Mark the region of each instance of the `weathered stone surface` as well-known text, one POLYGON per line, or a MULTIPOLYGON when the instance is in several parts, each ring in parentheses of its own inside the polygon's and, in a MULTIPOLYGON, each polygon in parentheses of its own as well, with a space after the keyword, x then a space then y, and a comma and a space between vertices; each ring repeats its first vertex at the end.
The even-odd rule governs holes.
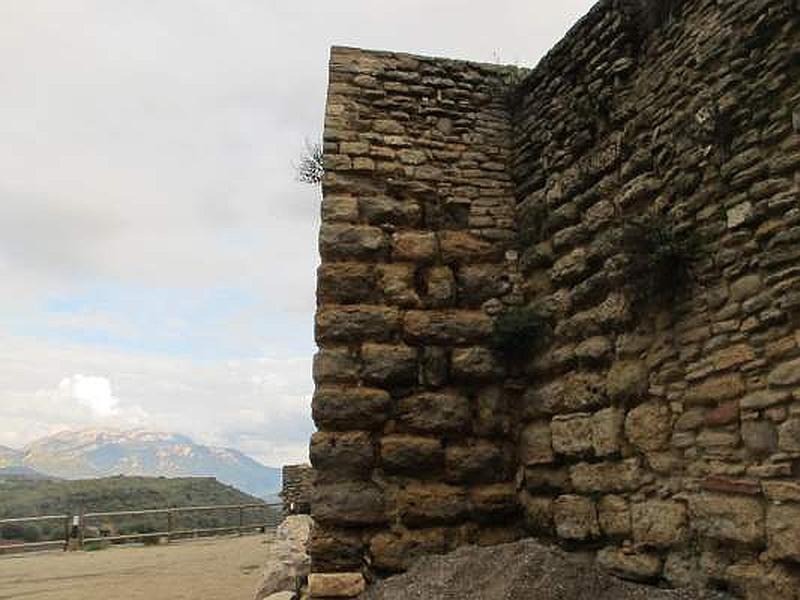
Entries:
POLYGON ((431 232, 422 232, 408 231, 393 234, 391 243, 393 259, 397 261, 406 261, 423 264, 434 261, 438 253, 438 247, 435 234, 431 232))
POLYGON ((464 488, 438 483, 432 483, 412 482, 399 492, 397 502, 400 517, 405 524, 412 526, 453 523, 463 520, 469 513, 470 506, 468 497, 464 488))
POLYGON ((523 430, 520 437, 519 448, 519 455, 521 463, 525 465, 545 464, 553 462, 554 458, 554 454, 552 446, 552 437, 550 423, 547 421, 537 421, 529 424, 523 430))
POLYGON ((634 540, 636 544, 654 548, 666 548, 680 544, 686 538, 688 522, 686 506, 680 502, 665 500, 652 500, 641 503, 632 504, 632 525, 634 540))
POLYGON ((345 263, 326 263, 321 265, 317 272, 317 297, 321 302, 330 303, 349 304, 367 302, 376 295, 376 282, 374 266, 369 264, 343 262, 345 263))
POLYGON ((321 208, 322 218, 324 222, 342 222, 353 223, 358 220, 358 203, 355 197, 351 195, 326 194, 321 203, 321 208))
POLYGON ((457 278, 459 305, 464 306, 478 307, 486 300, 504 295, 510 288, 506 266, 502 264, 483 264, 479 265, 465 265, 458 269, 457 278))
POLYGON ((426 346, 422 349, 421 358, 420 381, 421 384, 428 387, 438 388, 443 386, 448 382, 449 368, 449 354, 447 348, 426 346))
POLYGON ((610 356, 612 351, 612 346, 610 341, 607 337, 601 336, 594 336, 582 342, 576 347, 575 352, 576 358, 580 361, 588 363, 598 363, 602 362, 610 356))
POLYGON ((336 572, 357 570, 361 567, 363 558, 364 544, 361 534, 358 530, 346 529, 335 527, 315 521, 311 531, 311 536, 308 543, 308 552, 311 557, 314 570, 319 572, 332 571, 336 572))
POLYGON ((768 381, 771 386, 791 386, 800 384, 800 359, 781 364, 771 371, 768 377, 768 381))
POLYGON ((561 466, 557 467, 548 465, 527 466, 524 472, 526 489, 533 494, 540 493, 550 490, 562 492, 570 491, 571 483, 569 470, 567 466, 561 466))
POLYGON ((779 427, 778 434, 778 446, 782 451, 792 453, 800 453, 800 418, 789 419, 779 427))
POLYGON ((380 455, 382 468, 389 473, 398 473, 417 474, 421 472, 431 472, 440 469, 444 463, 444 452, 441 441, 434 438, 400 434, 383 436, 380 441, 380 455))
POLYGON ((613 495, 602 496, 597 504, 598 520, 601 529, 604 534, 608 536, 626 536, 630 534, 631 530, 631 515, 629 503, 624 497, 613 495))
POLYGON ((760 291, 762 281, 760 275, 756 274, 748 274, 738 279, 731 284, 730 291, 731 298, 736 301, 741 301, 755 295, 760 291))
POLYGON ((703 493, 694 495, 689 498, 690 527, 701 535, 721 541, 745 544, 758 544, 764 541, 764 508, 761 502, 753 498, 730 496, 713 493, 703 493))
POLYGON ((371 539, 369 549, 372 563, 376 568, 392 572, 399 572, 407 570, 415 560, 421 556, 444 553, 447 548, 445 530, 440 528, 417 530, 406 530, 397 533, 391 532, 380 533, 371 539))
POLYGON ((446 476, 448 481, 456 483, 488 483, 502 480, 508 477, 510 464, 509 457, 503 448, 492 442, 479 440, 474 440, 470 442, 450 445, 445 450, 446 476))
POLYGON ((492 331, 492 320, 481 311, 451 310, 453 311, 410 311, 406 313, 403 324, 405 336, 410 341, 430 344, 457 345, 479 342, 485 340, 492 331))
POLYGON ((480 346, 473 346, 465 348, 457 348, 453 350, 451 361, 451 375, 457 381, 473 381, 496 380, 502 377, 504 370, 494 353, 488 348, 480 346))
POLYGON ((746 410, 759 410, 779 404, 789 399, 792 396, 787 392, 783 391, 765 390, 759 390, 741 399, 740 404, 741 409, 746 410))
POLYGON ((775 560, 789 560, 800 564, 800 505, 793 504, 791 505, 773 505, 768 507, 766 525, 768 555, 775 560))
POLYGON ((686 391, 685 400, 687 403, 702 404, 712 404, 736 398, 740 396, 746 391, 742 377, 738 372, 732 374, 713 377, 692 386, 686 391))
POLYGON ((475 487, 470 490, 470 498, 474 514, 479 519, 483 521, 497 519, 508 519, 513 515, 519 512, 519 507, 516 490, 516 486, 512 483, 497 483, 475 487))
POLYGON ((569 374, 549 384, 530 388, 526 391, 523 401, 523 408, 525 415, 531 417, 561 413, 570 413, 601 408, 607 403, 604 391, 604 379, 596 373, 583 373, 579 372, 569 374))
POLYGON ((599 528, 595 503, 590 499, 582 496, 570 495, 564 495, 558 497, 553 503, 553 517, 557 533, 560 538, 570 540, 586 540, 599 536, 599 528))
POLYGON ((462 432, 468 431, 471 418, 471 409, 469 399, 455 392, 425 392, 400 399, 397 403, 397 420, 402 426, 414 431, 435 433, 462 432))
POLYGON ((320 229, 319 241, 320 253, 324 260, 377 260, 386 254, 388 247, 388 239, 381 229, 377 227, 364 226, 339 223, 323 223, 320 229))
POLYGON ((569 415, 558 415, 551 421, 552 441, 553 448, 558 454, 571 455, 578 455, 590 453, 593 447, 592 443, 592 416, 588 413, 577 413, 569 415))
POLYGON ((735 367, 751 361, 755 358, 755 354, 751 346, 743 343, 728 347, 718 351, 713 354, 710 359, 716 370, 721 371, 735 367))
POLYGON ((625 360, 614 363, 608 373, 606 383, 606 392, 613 401, 624 402, 633 399, 644 397, 648 389, 649 373, 647 366, 641 361, 625 360))
POLYGON ((456 298, 457 291, 455 278, 451 268, 444 266, 436 266, 428 269, 424 272, 425 294, 425 298, 426 306, 433 308, 442 308, 454 305, 456 298))
POLYGON ((502 435, 507 437, 510 430, 510 419, 508 401, 505 391, 501 386, 494 385, 483 388, 479 391, 476 398, 477 404, 477 414, 475 415, 474 426, 475 433, 480 436, 489 436, 502 435))
POLYGON ((589 494, 600 492, 605 493, 631 491, 636 489, 640 484, 641 475, 639 458, 631 458, 623 461, 592 463, 578 463, 570 468, 570 477, 574 488, 577 492, 589 494))
POLYGON ((382 225, 386 224, 407 227, 419 226, 421 220, 422 212, 419 203, 412 200, 400 200, 380 195, 366 195, 358 199, 360 213, 370 225, 382 225))
POLYGON ((525 492, 521 498, 521 502, 525 516, 525 523, 528 530, 534 533, 551 533, 554 527, 553 516, 553 498, 546 496, 533 496, 525 492))
POLYGON ((794 481, 762 481, 761 484, 765 495, 770 501, 779 503, 784 502, 800 503, 800 482, 794 481))
POLYGON ((269 558, 258 585, 255 600, 276 600, 285 599, 292 600, 297 587, 297 582, 308 576, 310 568, 310 561, 306 548, 312 523, 311 518, 306 515, 293 515, 285 519, 277 528, 275 543, 270 547, 269 558))
POLYGON ((658 555, 632 551, 615 547, 607 547, 600 550, 597 555, 597 561, 599 566, 624 579, 630 579, 636 581, 648 581, 656 578, 661 574, 662 562, 658 555))
POLYGON ((317 432, 312 435, 310 447, 310 458, 318 477, 355 478, 367 475, 375 464, 373 444, 370 435, 365 432, 317 432))
POLYGON ((315 485, 312 501, 312 515, 316 521, 326 524, 346 526, 364 526, 381 524, 386 521, 384 498, 382 491, 376 485, 366 482, 344 482, 331 484, 315 485))
POLYGON ((362 377, 368 384, 384 386, 414 384, 417 379, 417 349, 403 345, 394 345, 367 343, 362 346, 361 356, 363 363, 362 377))
POLYGON ((596 456, 608 456, 616 453, 620 451, 623 439, 624 413, 621 409, 613 408, 607 408, 594 413, 591 418, 592 444, 596 456))
POLYGON ((555 285, 567 285, 578 282, 587 269, 586 250, 582 248, 578 248, 557 260, 549 272, 555 285))
POLYGON ((747 449, 754 454, 760 456, 765 456, 775 452, 778 448, 778 436, 776 428, 774 424, 768 421, 744 421, 741 425, 741 437, 744 444, 747 449))
POLYGON ((460 231, 443 231, 438 234, 438 238, 442 259, 446 263, 469 263, 492 262, 502 259, 503 249, 497 245, 480 239, 466 232, 460 231))
POLYGON ((377 306, 359 305, 342 305, 336 306, 330 305, 317 311, 315 334, 317 342, 323 346, 331 342, 383 341, 390 339, 400 328, 400 314, 397 309, 377 306))
POLYGON ((385 390, 339 385, 326 385, 317 387, 312 402, 312 415, 317 426, 324 429, 337 430, 350 430, 357 429, 370 430, 380 427, 387 420, 391 405, 391 398, 385 390))
POLYGON ((313 573, 309 576, 308 587, 309 594, 311 598, 352 598, 357 596, 365 590, 366 586, 366 582, 362 573, 313 573))
POLYGON ((319 384, 326 383, 351 382, 357 380, 360 370, 360 364, 358 358, 346 347, 337 348, 323 348, 315 355, 313 363, 313 377, 315 382, 319 384))
POLYGON ((415 278, 416 270, 414 265, 406 264, 389 264, 376 266, 378 287, 384 300, 387 304, 404 308, 417 308, 421 306, 421 301, 415 289, 415 278))
POLYGON ((667 446, 671 435, 671 417, 669 408, 658 402, 649 402, 638 406, 630 411, 625 420, 625 435, 632 444, 644 452, 660 450, 667 446))

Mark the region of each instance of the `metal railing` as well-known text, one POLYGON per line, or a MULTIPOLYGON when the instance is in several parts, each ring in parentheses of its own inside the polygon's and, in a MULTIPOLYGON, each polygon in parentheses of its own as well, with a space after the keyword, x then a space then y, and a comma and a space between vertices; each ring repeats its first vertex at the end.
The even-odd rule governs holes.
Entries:
POLYGON ((101 543, 122 543, 152 539, 163 539, 168 542, 179 537, 210 535, 235 532, 241 535, 248 532, 264 531, 277 527, 282 515, 282 504, 253 503, 247 504, 179 507, 138 510, 102 512, 86 512, 82 509, 76 514, 62 514, 0 519, 0 528, 4 525, 23 524, 61 520, 64 526, 63 538, 45 541, 12 543, 8 545, 0 545, 0 553, 3 553, 52 547, 62 545, 64 550, 83 550, 86 544, 101 543), (166 516, 167 526, 165 530, 160 531, 87 537, 87 522, 91 520, 141 516, 166 516), (221 527, 196 527, 182 529, 178 527, 179 516, 184 513, 220 512, 219 511, 235 512, 237 516, 235 524, 221 527), (262 510, 261 520, 248 523, 245 517, 247 511, 262 510))

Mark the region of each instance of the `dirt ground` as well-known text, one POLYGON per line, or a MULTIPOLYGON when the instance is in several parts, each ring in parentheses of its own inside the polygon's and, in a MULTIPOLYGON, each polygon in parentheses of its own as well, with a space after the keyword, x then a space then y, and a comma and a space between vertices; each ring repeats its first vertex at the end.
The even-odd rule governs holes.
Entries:
POLYGON ((121 598, 130 600, 252 600, 271 540, 262 534, 240 537, 182 541, 158 546, 123 546, 90 552, 44 552, 32 554, 0 556, 0 600, 101 600, 121 598))

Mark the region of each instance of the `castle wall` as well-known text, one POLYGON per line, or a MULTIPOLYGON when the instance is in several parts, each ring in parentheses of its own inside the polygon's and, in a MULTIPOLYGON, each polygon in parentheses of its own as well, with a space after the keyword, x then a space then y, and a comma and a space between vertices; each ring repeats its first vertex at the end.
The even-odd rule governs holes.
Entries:
POLYGON ((513 68, 341 48, 332 50, 324 145, 326 162, 318 287, 315 423, 310 455, 318 475, 312 510, 317 524, 310 544, 314 572, 400 572, 419 554, 444 552, 466 543, 495 544, 527 533, 596 552, 599 562, 626 577, 674 583, 724 585, 758 598, 793 597, 800 559, 800 191, 800 11, 795 0, 662 1, 602 1, 524 78, 513 68), (637 296, 639 282, 627 280, 621 233, 632 218, 647 211, 666 215, 675 235, 698 239, 691 282, 666 302, 645 302, 637 296), (510 307, 527 304, 551 320, 552 330, 524 365, 489 346, 494 323, 510 307))

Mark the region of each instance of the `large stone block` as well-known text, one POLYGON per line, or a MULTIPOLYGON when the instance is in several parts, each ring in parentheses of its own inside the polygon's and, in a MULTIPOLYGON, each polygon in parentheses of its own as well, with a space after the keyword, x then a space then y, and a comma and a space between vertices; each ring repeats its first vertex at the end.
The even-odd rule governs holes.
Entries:
POLYGON ((685 505, 679 502, 666 500, 650 500, 632 505, 632 524, 634 540, 637 545, 655 548, 665 548, 677 545, 683 542, 687 533, 687 510, 685 505))
POLYGON ((494 353, 488 348, 480 346, 472 346, 465 348, 457 348, 453 350, 451 361, 451 374, 454 380, 467 382, 492 380, 501 378, 504 370, 494 353))
POLYGON ((598 537, 600 533, 598 524, 596 508, 594 502, 589 498, 573 495, 564 495, 558 497, 553 504, 553 515, 556 531, 559 537, 563 539, 580 541, 598 537))
POLYGON ((402 227, 416 227, 421 223, 422 212, 420 204, 413 200, 400 200, 381 195, 366 195, 359 197, 358 202, 361 215, 371 225, 390 225, 402 227))
POLYGON ((418 557, 445 553, 447 549, 446 529, 441 528, 430 528, 432 529, 404 530, 400 532, 384 532, 374 536, 370 542, 369 550, 373 566, 378 569, 391 572, 401 572, 407 570, 418 557))
POLYGON ((491 521, 497 519, 506 519, 520 510, 516 490, 515 483, 497 483, 493 484, 475 487, 470 490, 470 499, 472 503, 473 512, 476 518, 482 521, 491 521))
POLYGON ((455 263, 465 263, 472 264, 482 262, 492 262, 502 260, 504 249, 501 245, 482 240, 464 231, 443 231, 438 234, 439 245, 443 262, 448 264, 455 263))
POLYGON ((792 418, 780 425, 778 432, 778 445, 780 450, 794 454, 800 453, 800 418, 792 418))
POLYGON ((647 392, 649 383, 649 370, 644 362, 635 360, 622 360, 614 363, 608 373, 606 381, 606 392, 611 399, 618 402, 626 402, 635 399, 644 398, 647 392))
POLYGON ((480 311, 452 310, 446 311, 408 311, 405 316, 403 325, 405 337, 411 342, 438 345, 460 345, 485 341, 491 333, 493 328, 491 318, 480 311))
POLYGON ((764 506, 758 499, 747 497, 731 496, 714 493, 703 493, 694 495, 689 498, 690 527, 703 536, 722 541, 751 545, 757 545, 764 542, 764 506))
POLYGON ((577 248, 570 253, 558 259, 552 267, 550 273, 553 283, 557 286, 571 285, 580 280, 587 270, 588 266, 586 252, 585 248, 577 248))
POLYGON ((396 473, 416 475, 437 471, 444 465, 444 450, 440 441, 434 438, 400 434, 395 434, 382 437, 380 441, 380 452, 382 468, 389 473, 396 473))
POLYGON ((543 534, 549 534, 554 530, 553 515, 553 499, 548 496, 534 496, 524 492, 519 499, 524 512, 526 528, 532 533, 543 534))
POLYGON ((467 517, 470 511, 470 504, 466 490, 463 488, 440 483, 433 483, 411 482, 403 489, 398 492, 397 503, 400 517, 404 524, 411 526, 457 523, 467 517))
POLYGON ((480 390, 477 394, 477 413, 475 417, 474 428, 477 435, 486 437, 491 436, 508 434, 510 427, 509 403, 503 388, 499 386, 490 386, 480 390))
POLYGON ((613 547, 607 547, 600 550, 597 555, 597 562, 599 566, 613 573, 621 578, 637 581, 647 581, 657 579, 661 573, 662 565, 661 559, 658 555, 641 552, 635 552, 628 549, 613 547))
POLYGON ((308 590, 310 598, 323 598, 327 599, 342 598, 354 598, 362 593, 366 588, 366 582, 362 573, 358 572, 352 573, 313 573, 309 575, 308 584, 308 590))
POLYGON ((365 432, 316 432, 312 435, 310 447, 310 459, 317 472, 318 481, 324 480, 330 475, 343 479, 358 478, 368 475, 375 463, 375 453, 370 435, 365 432))
POLYGON ((413 264, 385 264, 376 266, 378 284, 377 285, 385 302, 390 305, 405 308, 417 308, 421 307, 421 301, 417 293, 415 283, 415 276, 416 270, 413 264))
POLYGON ((328 383, 353 382, 358 379, 360 370, 360 362, 357 356, 347 347, 322 348, 314 357, 313 364, 313 379, 317 384, 328 383))
POLYGON ((768 507, 766 524, 768 555, 774 560, 789 560, 800 564, 800 505, 793 504, 785 505, 772 505, 768 507))
POLYGON ((320 572, 330 571, 332 572, 357 570, 361 568, 365 544, 359 531, 334 527, 317 522, 312 528, 308 544, 308 552, 311 558, 313 570, 320 572))
POLYGON ((552 440, 553 449, 560 454, 574 456, 591 453, 593 447, 592 442, 592 415, 587 413, 577 413, 573 414, 556 416, 551 422, 552 440))
POLYGON ((800 358, 780 365, 774 368, 770 373, 768 377, 768 381, 771 386, 794 386, 800 383, 800 358))
POLYGON ((607 456, 615 454, 621 450, 623 439, 623 427, 625 415, 623 410, 616 408, 607 408, 594 413, 591 418, 592 440, 592 445, 596 456, 607 456))
POLYGON ((392 256, 395 261, 406 261, 414 263, 424 263, 433 262, 438 255, 438 247, 435 234, 431 232, 417 232, 409 231, 395 233, 392 237, 392 256))
POLYGON ((314 421, 320 429, 339 430, 369 430, 380 428, 388 418, 391 408, 391 398, 386 391, 377 389, 339 385, 323 385, 316 389, 312 402, 312 413, 314 421))
POLYGON ((700 383, 691 385, 685 395, 685 401, 690 404, 715 404, 740 397, 746 390, 741 374, 737 373, 733 373, 725 375, 712 377, 700 383))
POLYGON ((437 433, 469 433, 471 417, 471 409, 469 399, 453 391, 425 392, 400 399, 397 403, 397 420, 400 426, 415 431, 437 433))
POLYGON ((552 437, 550 423, 547 421, 537 421, 529 424, 524 428, 520 436, 519 447, 518 452, 520 460, 523 465, 532 465, 552 463, 554 460, 554 454, 552 446, 552 437))
POLYGON ((479 307, 487 300, 504 295, 511 288, 505 266, 501 264, 483 264, 481 265, 465 265, 458 269, 457 276, 459 306, 479 307))
POLYGON ((312 515, 315 521, 329 525, 349 527, 355 526, 359 527, 383 524, 387 519, 384 496, 382 491, 374 484, 367 482, 344 482, 342 483, 315 485, 312 500, 312 515))
POLYGON ((323 261, 370 260, 379 260, 386 255, 389 245, 388 238, 380 228, 376 227, 356 225, 341 223, 323 223, 320 228, 319 241, 320 253, 323 261))
POLYGON ((469 442, 449 445, 445 450, 446 476, 448 481, 456 483, 487 483, 501 481, 509 477, 510 458, 504 448, 492 442, 480 440, 474 440, 469 442))
POLYGON ((629 504, 627 499, 623 497, 614 495, 609 495, 601 497, 597 504, 598 520, 603 534, 610 536, 628 536, 631 532, 631 513, 629 504))
POLYGON ((401 315, 397 309, 387 307, 363 305, 329 305, 319 309, 316 315, 315 339, 321 346, 333 342, 348 343, 366 341, 385 341, 390 339, 399 331, 401 323, 401 315))
POLYGON ((631 443, 643 452, 650 452, 663 449, 668 445, 671 435, 671 415, 668 406, 655 401, 640 405, 630 411, 625 420, 625 435, 631 443))
POLYGON ((433 308, 442 308, 451 306, 455 304, 457 291, 455 278, 450 267, 444 266, 437 266, 427 269, 424 273, 423 279, 425 286, 425 300, 426 306, 433 308))
POLYGON ((346 263, 324 263, 317 270, 317 300, 323 304, 346 304, 369 303, 376 295, 376 290, 374 266, 369 264, 344 262, 346 263))
POLYGON ((408 385, 416 383, 418 372, 417 349, 403 345, 394 345, 367 343, 362 346, 361 356, 363 363, 362 377, 367 384, 379 385, 385 387, 397 385, 408 385))
POLYGON ((561 413, 570 413, 586 411, 602 408, 608 403, 604 388, 604 379, 596 373, 583 373, 579 372, 569 374, 559 378, 552 382, 544 385, 530 388, 525 392, 522 402, 524 415, 530 418, 542 415, 549 415, 561 413))
POLYGON ((633 491, 640 486, 642 477, 638 458, 632 458, 623 461, 615 462, 587 463, 579 463, 571 467, 570 476, 573 487, 577 492, 585 494, 633 491))
POLYGON ((526 467, 524 471, 525 483, 526 489, 532 494, 536 494, 548 491, 556 491, 562 493, 570 491, 571 487, 571 483, 568 466, 535 465, 526 467))

